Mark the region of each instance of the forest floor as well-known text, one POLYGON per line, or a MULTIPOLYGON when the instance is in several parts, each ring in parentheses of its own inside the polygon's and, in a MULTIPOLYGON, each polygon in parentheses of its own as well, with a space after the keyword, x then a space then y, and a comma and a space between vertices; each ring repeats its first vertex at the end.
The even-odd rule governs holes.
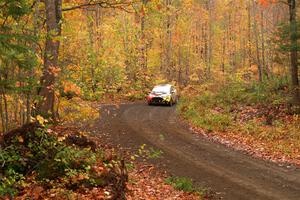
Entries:
MULTIPOLYGON (((210 199, 209 193, 202 192, 192 188, 189 190, 185 190, 185 188, 174 188, 177 187, 165 181, 170 177, 167 172, 158 168, 154 165, 146 162, 147 158, 141 160, 131 159, 135 156, 132 153, 121 148, 115 148, 112 143, 102 139, 99 135, 94 134, 99 132, 92 123, 85 123, 85 126, 77 127, 72 123, 70 127, 64 125, 55 127, 56 130, 65 135, 69 132, 85 132, 89 140, 93 141, 97 146, 108 154, 117 155, 118 159, 123 159, 125 160, 128 176, 128 180, 126 184, 125 199, 132 200, 144 200, 148 199, 157 200, 199 200, 210 199)), ((86 191, 76 191, 73 193, 73 197, 84 199, 96 199, 98 200, 111 199, 107 192, 107 188, 95 188, 92 189, 86 188, 86 191)), ((51 192, 47 191, 44 197, 51 198, 51 192)), ((70 199, 64 194, 60 194, 62 199, 70 199)), ((58 199, 57 192, 54 196, 52 193, 52 199, 58 199)), ((139 155, 142 157, 147 155, 143 153, 139 155)))
POLYGON ((300 171, 296 166, 285 164, 278 164, 255 158, 241 151, 236 151, 221 144, 214 142, 199 134, 196 134, 190 129, 188 124, 183 122, 177 117, 175 107, 155 106, 148 106, 143 103, 130 103, 132 104, 110 105, 103 105, 101 109, 101 116, 100 121, 96 122, 93 129, 95 135, 123 150, 138 154, 142 151, 148 156, 148 161, 163 170, 174 176, 192 178, 195 184, 200 188, 207 191, 214 191, 213 199, 299 199, 300 195, 300 171))
POLYGON ((97 103, 86 102, 76 99, 61 102, 65 109, 61 113, 62 122, 57 125, 48 126, 43 118, 38 117, 38 123, 31 123, 7 133, 0 141, 3 148, 0 154, 0 162, 2 166, 0 170, 0 178, 4 182, 0 182, 0 199, 85 199, 119 199, 140 200, 144 199, 163 200, 186 199, 190 200, 209 199, 210 194, 206 191, 195 187, 189 179, 174 179, 165 171, 147 162, 149 154, 145 149, 141 149, 138 155, 123 149, 116 148, 101 137, 98 127, 99 115, 97 103))
MULTIPOLYGON (((114 181, 104 187, 100 186, 92 187, 80 186, 83 181, 90 176, 85 169, 75 168, 75 175, 65 174, 63 178, 56 179, 45 184, 38 181, 36 172, 26 174, 24 181, 19 187, 19 193, 16 199, 24 199, 30 197, 37 199, 111 199, 112 195, 116 193, 113 182, 123 177, 117 174, 120 160, 125 159, 128 178, 125 188, 120 188, 121 192, 125 192, 126 199, 153 199, 157 200, 168 199, 181 199, 185 200, 202 199, 300 199, 300 170, 297 166, 287 163, 277 163, 255 158, 249 149, 239 149, 229 143, 235 140, 234 135, 229 135, 226 139, 212 133, 208 134, 201 129, 192 126, 178 115, 176 107, 158 106, 148 106, 143 101, 131 102, 122 102, 118 99, 114 104, 93 102, 86 102, 73 99, 61 102, 63 110, 60 110, 62 123, 58 126, 46 130, 51 135, 56 134, 59 140, 84 148, 99 149, 104 156, 96 163, 89 165, 97 172, 108 177, 112 175, 114 181), (109 165, 114 165, 117 160, 116 168, 110 168, 109 165)), ((89 159, 82 158, 81 154, 93 156, 97 154, 62 146, 68 150, 61 153, 71 157, 67 162, 72 163, 73 159, 88 163, 89 159), (68 155, 73 152, 76 157, 68 155)), ((31 159, 29 151, 34 151, 30 147, 25 145, 28 139, 25 135, 19 135, 15 141, 22 146, 21 151, 24 151, 25 166, 27 157, 31 159)), ((54 158, 55 165, 61 165, 62 160, 54 158)))

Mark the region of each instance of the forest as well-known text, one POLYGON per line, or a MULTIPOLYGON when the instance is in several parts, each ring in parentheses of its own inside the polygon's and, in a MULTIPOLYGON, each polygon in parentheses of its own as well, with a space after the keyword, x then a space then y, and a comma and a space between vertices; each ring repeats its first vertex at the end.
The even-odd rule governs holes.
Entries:
MULTIPOLYGON (((251 155, 274 162, 287 162, 300 167, 300 102, 299 73, 300 3, 296 0, 31 0, 0 0, 0 167, 0 196, 7 198, 18 195, 21 199, 30 194, 42 199, 53 196, 64 199, 71 194, 71 198, 104 199, 104 195, 116 194, 111 199, 137 199, 139 193, 125 194, 128 177, 128 159, 135 164, 135 159, 121 157, 114 149, 106 149, 98 143, 93 134, 86 133, 90 124, 94 123, 103 114, 98 112, 99 105, 112 104, 118 107, 120 103, 143 102, 153 86, 162 83, 171 83, 177 87, 181 98, 175 110, 182 120, 188 123, 195 132, 208 137, 217 137, 218 142, 230 141, 231 147, 246 146, 251 155), (78 192, 82 186, 88 188, 99 188, 86 193, 78 192), (111 192, 107 192, 107 187, 112 183, 116 185, 111 192), (61 191, 74 191, 67 194, 61 191)), ((191 189, 182 194, 181 199, 196 199, 199 194, 201 199, 209 199, 210 194, 191 189)), ((162 190, 157 188, 159 195, 153 199, 164 199, 162 190)), ((176 184, 168 192, 176 195, 176 184)), ((161 185, 171 185, 163 181, 161 185)))

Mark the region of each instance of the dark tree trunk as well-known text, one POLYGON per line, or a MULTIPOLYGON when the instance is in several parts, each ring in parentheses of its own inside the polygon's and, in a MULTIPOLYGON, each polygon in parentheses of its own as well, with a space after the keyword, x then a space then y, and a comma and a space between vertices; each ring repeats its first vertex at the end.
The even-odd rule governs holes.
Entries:
POLYGON ((45 116, 55 117, 54 109, 55 97, 55 93, 54 86, 56 77, 59 70, 58 62, 59 48, 60 43, 59 41, 59 37, 61 34, 62 4, 62 0, 45 0, 46 14, 47 35, 45 49, 43 74, 41 78, 41 88, 39 94, 42 98, 38 105, 38 112, 45 116))
MULTIPOLYGON (((254 21, 253 28, 254 33, 256 33, 255 36, 256 55, 256 61, 258 72, 258 77, 260 82, 264 81, 263 80, 263 75, 262 64, 260 56, 259 38, 259 37, 258 33, 257 35, 258 29, 257 20, 252 20, 254 21)), ((255 13, 254 11, 254 17, 258 16, 257 15, 257 10, 256 12, 257 7, 257 5, 254 9, 255 13)), ((255 1, 253 0, 253 5, 255 5, 255 1)))
POLYGON ((141 52, 140 59, 140 65, 142 70, 147 70, 147 42, 145 32, 146 14, 145 12, 146 6, 148 2, 148 0, 142 0, 142 7, 143 11, 141 13, 141 20, 140 29, 141 33, 140 40, 141 44, 140 42, 141 49, 140 47, 141 52))
POLYGON ((290 42, 291 50, 290 54, 291 64, 291 77, 292 83, 293 99, 293 103, 297 105, 299 105, 300 104, 299 87, 298 68, 298 64, 297 45, 297 30, 296 11, 296 0, 288 0, 289 7, 290 23, 290 42))
POLYGON ((165 70, 167 75, 167 79, 170 80, 171 80, 171 73, 170 69, 172 64, 172 23, 170 7, 172 4, 172 0, 166 0, 167 13, 166 30, 166 55, 165 70))

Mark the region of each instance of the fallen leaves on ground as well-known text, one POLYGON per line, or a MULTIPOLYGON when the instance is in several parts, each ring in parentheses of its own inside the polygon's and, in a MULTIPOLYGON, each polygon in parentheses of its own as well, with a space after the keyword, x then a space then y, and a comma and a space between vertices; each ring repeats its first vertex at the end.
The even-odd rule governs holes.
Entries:
POLYGON ((197 200, 202 199, 198 195, 181 191, 176 190, 171 186, 165 183, 167 176, 165 173, 158 172, 154 166, 150 165, 138 165, 133 171, 129 173, 129 181, 127 187, 128 191, 126 197, 129 200, 181 200, 179 199, 186 200, 197 200))
MULTIPOLYGON (((220 143, 228 147, 241 151, 245 152, 250 155, 259 158, 277 163, 281 166, 286 165, 288 169, 293 165, 300 167, 300 158, 299 149, 294 145, 295 141, 286 137, 285 135, 278 137, 280 138, 265 139, 272 136, 266 135, 264 139, 262 134, 248 134, 243 132, 239 132, 235 130, 227 131, 223 132, 219 131, 207 131, 204 129, 197 127, 190 123, 191 130, 196 133, 204 136, 212 141, 220 143), (292 149, 292 151, 289 150, 286 154, 287 149, 292 149)), ((241 126, 249 120, 255 120, 266 133, 266 134, 275 128, 271 125, 263 125, 267 120, 266 118, 270 116, 275 119, 280 119, 289 123, 293 122, 293 116, 287 115, 284 111, 280 110, 266 110, 266 108, 260 108, 248 106, 237 108, 237 109, 233 111, 238 117, 234 120, 241 126), (278 112, 275 114, 271 112, 278 112)), ((215 110, 219 111, 218 109, 215 110)))
MULTIPOLYGON (((181 191, 176 190, 165 182, 168 174, 161 172, 152 165, 143 164, 135 161, 134 167, 128 173, 128 181, 126 185, 126 199, 131 200, 197 200, 201 199, 198 194, 181 191)), ((106 200, 113 199, 113 194, 115 185, 111 184, 103 187, 87 187, 83 185, 75 189, 65 187, 62 180, 59 177, 57 180, 43 183, 36 181, 36 173, 31 173, 26 176, 25 185, 19 190, 19 194, 14 199, 18 200, 33 199, 65 200, 69 199, 98 200, 106 200)), ((48 134, 53 134, 59 137, 65 137, 64 141, 68 143, 68 139, 72 138, 76 136, 76 140, 72 141, 78 145, 84 147, 91 146, 90 141, 93 141, 93 148, 102 147, 106 161, 110 155, 115 154, 115 149, 106 144, 102 144, 99 138, 93 138, 87 133, 81 132, 77 127, 59 126, 52 127, 47 130, 48 134)), ((100 172, 105 171, 105 166, 101 163, 97 163, 91 168, 94 170, 100 170, 100 172)), ((79 181, 86 178, 79 175, 74 182, 79 181)), ((7 195, 4 199, 11 199, 7 195)))

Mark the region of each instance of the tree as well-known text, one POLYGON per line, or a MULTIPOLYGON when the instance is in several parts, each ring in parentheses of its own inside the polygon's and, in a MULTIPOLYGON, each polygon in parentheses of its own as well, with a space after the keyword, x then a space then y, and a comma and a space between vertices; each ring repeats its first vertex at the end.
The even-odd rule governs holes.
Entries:
POLYGON ((61 34, 62 7, 62 0, 45 0, 46 16, 47 35, 46 40, 45 50, 44 57, 44 63, 43 74, 41 78, 41 88, 39 94, 42 98, 38 106, 38 112, 45 116, 51 116, 55 118, 54 114, 55 90, 54 86, 56 77, 59 70, 58 62, 59 48, 60 43, 59 38, 61 34))
POLYGON ((30 3, 26 0, 6 0, 1 1, 0 10, 0 113, 2 129, 2 133, 10 130, 10 129, 23 124, 31 119, 31 110, 27 108, 30 107, 30 92, 34 89, 35 79, 27 75, 36 67, 36 56, 32 47, 36 44, 36 39, 33 35, 30 28, 23 28, 26 27, 30 27, 31 23, 26 20, 32 11, 30 3), (27 106, 23 103, 27 101, 27 106))
POLYGON ((67 11, 84 8, 92 6, 98 6, 106 8, 121 8, 125 5, 130 5, 130 0, 129 2, 125 1, 90 1, 87 3, 78 5, 73 7, 62 9, 62 0, 45 0, 46 17, 47 35, 45 46, 44 61, 43 74, 40 81, 41 83, 41 87, 39 93, 41 99, 38 105, 38 112, 43 115, 52 117, 54 119, 56 118, 56 114, 54 110, 55 100, 55 81, 60 69, 58 61, 61 31, 62 17, 62 11, 67 11))
MULTIPOLYGON (((292 102, 295 105, 300 105, 300 96, 298 70, 298 34, 297 25, 298 27, 297 18, 297 9, 296 0, 287 0, 287 4, 289 9, 289 45, 288 49, 290 53, 290 68, 291 86, 293 99, 292 102)), ((265 6, 267 6, 270 2, 274 2, 273 1, 265 0, 260 0, 260 3, 265 6)))
POLYGON ((297 27, 296 8, 296 0, 288 0, 289 10, 290 31, 290 48, 291 72, 292 87, 293 97, 293 103, 297 105, 300 105, 299 85, 298 70, 298 54, 297 50, 298 46, 297 27))

